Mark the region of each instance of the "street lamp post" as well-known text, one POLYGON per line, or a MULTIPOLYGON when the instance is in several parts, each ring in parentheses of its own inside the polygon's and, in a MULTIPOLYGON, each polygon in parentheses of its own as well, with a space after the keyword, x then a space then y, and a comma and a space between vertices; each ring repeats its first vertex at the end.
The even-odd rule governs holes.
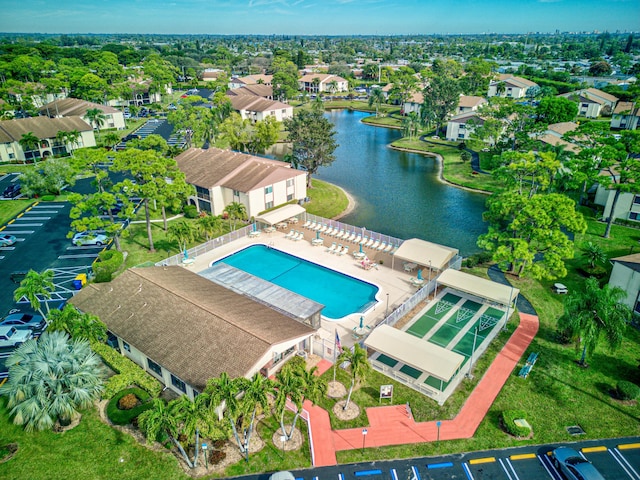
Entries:
POLYGON ((388 314, 389 302, 389 293, 387 293, 386 296, 386 303, 385 318, 386 318, 388 314))
POLYGON ((362 452, 364 455, 365 444, 366 436, 368 432, 368 431, 365 427, 363 430, 362 428, 363 444, 362 448, 362 452))

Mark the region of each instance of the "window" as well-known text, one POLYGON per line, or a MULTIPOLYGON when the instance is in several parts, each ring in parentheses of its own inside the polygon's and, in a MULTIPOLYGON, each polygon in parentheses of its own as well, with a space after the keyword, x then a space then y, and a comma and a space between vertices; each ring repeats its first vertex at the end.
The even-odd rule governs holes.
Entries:
POLYGON ((288 179, 286 182, 286 186, 288 187, 292 187, 294 184, 294 179, 288 179))
POLYGON ((273 186, 267 186, 269 187, 265 187, 265 192, 263 193, 268 194, 269 194, 273 192, 273 186))
POLYGON ((636 300, 634 308, 634 313, 639 314, 640 314, 640 293, 636 299, 636 300))
POLYGON ((181 391, 186 393, 186 386, 184 382, 172 374, 171 375, 171 381, 172 385, 179 389, 181 391))
POLYGON ((287 202, 292 201, 293 199, 293 194, 288 194, 287 197, 287 202))
POLYGON ((148 368, 159 376, 163 377, 162 376, 162 369, 160 365, 147 358, 147 360, 148 368))
POLYGON ((210 193, 208 189, 198 186, 196 186, 196 189, 197 197, 206 200, 210 200, 210 193))
POLYGON ((125 350, 129 352, 131 352, 131 349, 129 344, 125 342, 123 342, 123 346, 124 350, 125 350))
POLYGON ((274 204, 274 202, 273 201, 269 201, 265 203, 265 209, 269 209, 273 208, 274 204))
POLYGON ((459 127, 460 130, 465 129, 465 124, 460 124, 459 127))
POLYGON ((635 195, 634 198, 633 203, 636 204, 640 204, 640 195, 635 195))
POLYGON ((629 215, 629 219, 632 220, 638 220, 638 217, 640 214, 639 214, 636 212, 630 212, 629 215))
POLYGON ((233 190, 233 195, 234 197, 238 197, 240 196, 240 192, 237 190, 233 190))

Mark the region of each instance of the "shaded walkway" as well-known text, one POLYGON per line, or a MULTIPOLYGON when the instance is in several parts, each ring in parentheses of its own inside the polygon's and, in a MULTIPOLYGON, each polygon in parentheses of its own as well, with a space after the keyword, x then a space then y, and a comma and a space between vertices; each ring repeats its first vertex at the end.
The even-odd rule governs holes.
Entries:
MULTIPOLYGON (((472 437, 513 370, 537 333, 539 324, 537 316, 520 312, 520 324, 492 363, 455 418, 441 422, 440 440, 452 440, 472 437)), ((404 405, 373 407, 366 410, 369 423, 366 439, 366 447, 376 447, 433 441, 437 439, 437 427, 435 421, 417 423, 410 417, 404 405)), ((330 431, 329 415, 325 410, 305 403, 305 408, 308 412, 313 435, 314 466, 328 466, 337 464, 335 453, 337 451, 362 448, 362 428, 330 431)))

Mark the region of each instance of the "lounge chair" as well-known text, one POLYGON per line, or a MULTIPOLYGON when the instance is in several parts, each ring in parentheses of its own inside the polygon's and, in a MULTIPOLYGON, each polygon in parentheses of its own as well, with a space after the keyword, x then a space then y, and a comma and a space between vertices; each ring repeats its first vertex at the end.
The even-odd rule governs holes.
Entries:
POLYGON ((346 246, 337 254, 340 256, 342 256, 348 253, 349 252, 349 248, 350 247, 346 246))
POLYGON ((362 237, 361 235, 358 235, 354 241, 355 244, 357 244, 361 243, 362 237))
POLYGON ((332 227, 328 233, 328 235, 332 236, 332 237, 337 235, 339 233, 339 229, 334 227, 332 227))
POLYGON ((317 230, 321 233, 325 232, 327 229, 328 228, 326 224, 323 224, 319 230, 317 230))
POLYGON ((373 238, 369 238, 369 239, 365 245, 363 246, 367 248, 368 248, 374 243, 374 239, 373 238))
POLYGON ((336 250, 337 244, 336 246, 336 242, 333 242, 330 247, 326 248, 325 252, 332 253, 336 250))
POLYGON ((345 233, 344 229, 342 229, 338 231, 335 236, 336 239, 342 239, 344 237, 345 233))
POLYGON ((315 227, 313 229, 317 231, 319 231, 323 226, 323 224, 321 223, 317 223, 315 227))
POLYGON ((304 239, 304 233, 301 231, 297 233, 293 238, 294 241, 298 241, 304 239))
POLYGON ((363 237, 358 243, 364 246, 370 239, 366 236, 363 236, 363 237))
POLYGON ((302 226, 302 228, 306 228, 310 226, 311 222, 312 221, 307 220, 302 226))
POLYGON ((371 247, 371 249, 376 250, 378 247, 380 243, 380 241, 378 240, 376 240, 371 247))
POLYGON ((386 242, 383 241, 377 248, 378 251, 383 251, 386 247, 387 246, 386 242))
POLYGON ((285 238, 290 239, 294 236, 295 232, 296 231, 292 230, 287 234, 286 233, 285 238))
POLYGON ((383 252, 386 252, 384 253, 391 251, 393 247, 393 244, 389 243, 384 249, 383 252))

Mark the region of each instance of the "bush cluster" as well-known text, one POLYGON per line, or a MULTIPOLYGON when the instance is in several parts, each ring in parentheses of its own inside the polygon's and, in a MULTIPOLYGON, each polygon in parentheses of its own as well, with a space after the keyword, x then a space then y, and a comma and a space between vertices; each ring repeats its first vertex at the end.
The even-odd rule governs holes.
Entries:
POLYGON ((185 217, 188 218, 193 219, 198 217, 198 213, 197 208, 195 205, 186 205, 183 210, 184 214, 185 217))
POLYGON ((95 276, 95 281, 99 283, 106 282, 110 282, 112 278, 112 274, 118 270, 124 261, 124 257, 121 251, 113 250, 106 250, 99 253, 98 257, 94 262, 92 266, 95 276))
POLYGON ((226 457, 226 452, 221 450, 214 450, 210 452, 209 460, 209 464, 214 465, 216 465, 223 461, 226 457))
POLYGON ((151 397, 147 392, 139 388, 128 388, 116 393, 110 401, 107 406, 106 412, 111 422, 117 425, 126 425, 132 422, 138 415, 152 406, 151 397), (120 408, 121 401, 127 398, 133 398, 133 403, 138 405, 132 408, 124 409, 120 408))
POLYGON ((637 399, 640 395, 640 387, 633 383, 628 381, 619 381, 616 386, 616 393, 617 397, 621 400, 633 400, 637 399))
POLYGON ((485 264, 492 260, 492 255, 488 252, 480 252, 482 253, 477 253, 470 256, 463 261, 463 266, 467 268, 472 268, 478 265, 485 264))
POLYGON ((162 390, 162 384, 142 369, 135 363, 104 343, 92 342, 92 349, 101 356, 105 364, 110 368, 117 373, 108 380, 103 391, 102 397, 106 399, 112 398, 116 393, 132 385, 137 385, 156 398, 162 390))
POLYGON ((502 412, 502 422, 507 432, 512 435, 518 437, 526 437, 530 435, 531 431, 529 428, 517 426, 514 422, 514 420, 519 419, 526 419, 526 412, 522 410, 506 410, 502 412))
POLYGON ((138 405, 139 401, 138 397, 135 394, 131 393, 120 398, 118 402, 118 408, 121 410, 130 410, 134 408, 134 407, 138 405))

